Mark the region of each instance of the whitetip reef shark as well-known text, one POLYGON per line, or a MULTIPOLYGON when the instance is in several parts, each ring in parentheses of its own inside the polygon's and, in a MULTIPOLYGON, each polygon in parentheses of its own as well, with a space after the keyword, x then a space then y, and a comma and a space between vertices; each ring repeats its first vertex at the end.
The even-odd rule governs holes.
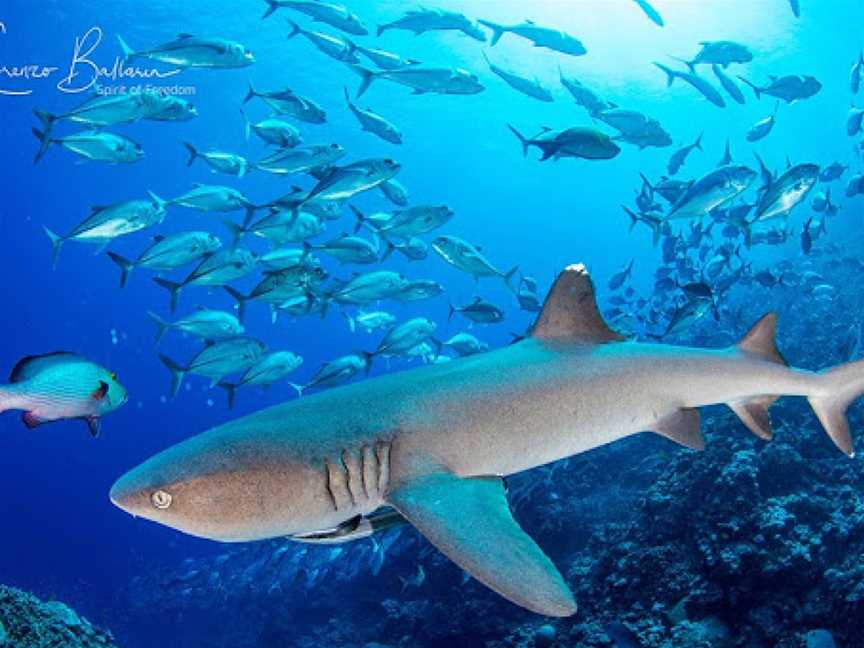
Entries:
MULTIPOLYGON (((817 373, 788 367, 775 346, 776 316, 764 315, 736 346, 719 350, 630 342, 609 328, 597 309, 592 281, 583 265, 570 265, 558 276, 528 337, 506 348, 359 382, 281 404, 219 426, 161 452, 120 478, 111 489, 110 499, 125 511, 193 535, 230 543, 280 537, 324 542, 364 537, 375 530, 380 507, 391 507, 461 568, 510 601, 542 615, 567 616, 577 612, 575 599, 555 565, 513 518, 505 495, 504 476, 559 460, 643 431, 652 431, 695 450, 704 448, 698 407, 725 402, 752 432, 766 440, 773 437, 767 409, 780 395, 806 396, 833 442, 850 457, 854 454, 845 410, 864 390, 864 360, 817 373)), ((388 527, 395 513, 384 514, 388 527)))

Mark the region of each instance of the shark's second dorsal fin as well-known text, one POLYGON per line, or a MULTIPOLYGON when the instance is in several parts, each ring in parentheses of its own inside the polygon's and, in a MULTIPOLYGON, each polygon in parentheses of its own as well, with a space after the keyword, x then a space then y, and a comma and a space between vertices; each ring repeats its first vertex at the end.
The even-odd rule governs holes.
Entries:
POLYGON ((601 343, 624 340, 624 338, 610 328, 603 319, 597 307, 593 284, 585 266, 581 264, 575 264, 567 267, 558 277, 547 295, 543 308, 532 329, 531 336, 540 339, 569 340, 587 343, 601 343))

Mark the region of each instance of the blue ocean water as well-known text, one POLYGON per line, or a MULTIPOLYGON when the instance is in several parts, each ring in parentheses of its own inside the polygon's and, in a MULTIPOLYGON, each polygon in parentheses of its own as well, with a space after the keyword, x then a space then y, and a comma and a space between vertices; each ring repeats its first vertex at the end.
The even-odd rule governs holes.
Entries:
MULTIPOLYGON (((59 68, 44 79, 0 78, 0 88, 32 93, 2 96, 3 205, 0 217, 4 305, 0 367, 11 368, 23 356, 63 349, 80 353, 117 372, 131 395, 127 405, 104 419, 102 436, 93 441, 79 420, 26 430, 13 412, 0 417, 3 445, 0 455, 0 582, 64 601, 114 632, 120 646, 220 646, 226 635, 237 633, 236 593, 196 614, 167 602, 159 625, 129 603, 131 584, 144 575, 179 570, 183 560, 208 561, 226 549, 128 516, 113 506, 106 495, 116 478, 154 453, 212 426, 297 396, 287 382, 238 392, 236 407, 228 412, 224 392, 191 375, 175 400, 169 398, 170 377, 153 347, 155 328, 146 310, 169 317, 168 296, 147 269, 136 270, 122 290, 117 267, 93 246, 70 242, 63 247, 56 270, 51 270, 51 247, 42 226, 67 233, 96 206, 145 197, 148 190, 169 200, 198 183, 230 185, 260 203, 316 182, 310 176, 279 177, 256 171, 242 178, 213 174, 201 160, 188 167, 183 141, 259 159, 268 151, 262 141, 245 139, 240 110, 250 79, 260 91, 288 87, 319 102, 328 115, 325 125, 297 123, 306 143, 340 143, 348 152, 345 162, 377 156, 396 159, 413 204, 447 204, 456 214, 440 231, 473 242, 499 268, 536 277, 540 299, 563 266, 585 262, 598 286, 601 309, 616 309, 622 326, 638 337, 661 331, 682 295, 654 286, 662 252, 641 223, 632 230, 621 205, 633 206, 642 173, 654 181, 664 174, 671 153, 705 134, 676 177, 696 180, 715 168, 729 139, 734 162, 759 170, 754 153, 781 174, 787 164, 839 162, 849 167, 830 195, 841 209, 805 256, 800 237, 821 184, 779 226, 792 232, 784 245, 747 247, 739 236, 727 275, 746 266, 747 278, 718 297, 716 320, 711 313, 673 341, 703 345, 736 340, 761 310, 780 309, 783 351, 796 364, 819 369, 842 359, 814 348, 808 330, 824 331, 832 302, 839 308, 830 330, 843 336, 861 321, 851 309, 861 301, 854 273, 842 259, 860 258, 860 197, 844 197, 846 182, 861 169, 860 140, 844 130, 852 102, 848 70, 860 54, 864 9, 859 1, 803 2, 797 18, 786 0, 678 2, 655 0, 666 26, 655 26, 632 0, 584 1, 438 0, 435 6, 506 25, 530 19, 575 35, 589 52, 577 58, 538 47, 507 33, 494 48, 451 30, 417 35, 400 30, 356 40, 437 66, 466 68, 478 75, 486 90, 473 96, 416 94, 401 86, 377 80, 359 101, 400 126, 405 142, 397 147, 361 130, 343 99, 343 87, 355 94, 359 76, 300 37, 288 40, 286 18, 329 34, 338 30, 285 8, 263 21, 264 0, 163 2, 6 2, 0 10, 0 66, 42 65, 59 68), (142 122, 111 128, 141 142, 147 157, 131 166, 84 162, 56 146, 35 167, 34 107, 62 114, 88 95, 57 89, 70 66, 75 41, 98 26, 103 40, 90 57, 109 67, 121 53, 117 35, 137 49, 163 43, 184 32, 244 42, 255 54, 255 65, 236 70, 188 70, 158 83, 187 87, 200 116, 188 122, 142 122), (540 162, 535 148, 525 156, 507 124, 524 133, 578 126, 616 133, 576 104, 558 80, 560 74, 577 78, 611 103, 655 117, 672 136, 672 146, 640 149, 627 143, 613 160, 562 159, 540 162), (726 71, 762 84, 772 75, 813 75, 823 86, 815 96, 779 106, 771 135, 752 144, 744 136, 754 123, 774 113, 775 101, 739 83, 747 103, 716 107, 682 80, 669 87, 654 61, 685 69, 671 57, 691 58, 710 39, 746 43, 755 57, 726 71), (551 89, 555 101, 546 104, 518 93, 489 71, 482 55, 551 89), (617 305, 607 281, 632 260, 631 293, 617 305), (751 278, 765 268, 796 273, 785 285, 767 288, 751 278), (661 312, 653 321, 634 304, 653 295, 661 312), (818 270, 821 280, 811 284, 801 274, 818 270), (820 301, 816 283, 835 291, 820 301)), ((387 301, 381 306, 403 320, 424 315, 437 322, 441 340, 466 329, 494 348, 506 345, 533 322, 500 279, 473 280, 432 253, 416 263, 396 253, 383 264, 413 279, 432 279, 446 286, 444 295, 408 304, 387 301), (505 308, 504 323, 475 327, 457 316, 448 322, 448 304, 466 304, 479 295, 505 308)), ((351 333, 338 306, 324 318, 280 316, 274 324, 264 304, 249 304, 246 330, 273 349, 293 350, 305 360, 291 380, 303 383, 322 363, 350 352, 375 349, 381 334, 351 333)), ((133 259, 155 235, 204 228, 230 241, 224 219, 240 221, 242 213, 206 214, 171 206, 162 225, 115 241, 108 248, 133 259)), ((327 581, 295 585, 274 610, 289 627, 295 602, 305 597, 363 600, 370 616, 392 614, 374 603, 376 590, 358 592, 345 580, 334 593, 327 581)), ((344 1, 369 26, 390 22, 412 7, 402 1, 344 1)), ((410 555, 428 555, 429 547, 413 537, 402 541, 401 563, 386 564, 373 583, 416 575, 410 555)), ((179 315, 200 305, 231 310, 235 301, 221 289, 191 287, 181 296, 179 315)), ((502 625, 477 631, 464 627, 463 646, 499 640, 511 611, 514 625, 531 618, 501 602, 502 625)), ((201 348, 197 339, 169 331, 158 351, 182 362, 201 348)), ((351 200, 367 213, 393 208, 377 190, 351 200)), ((404 632, 404 645, 430 645, 420 614, 404 632)), ((246 645, 303 645, 289 630, 266 644, 249 631, 246 645)), ((372 375, 416 365, 420 359, 376 361, 372 375)), ((355 228, 347 208, 320 239, 355 228)), ((323 261, 332 276, 346 279, 365 268, 323 261)), ((430 574, 421 598, 432 599, 449 589, 430 574)), ((717 224, 709 241, 696 241, 713 255, 724 242, 717 224)), ((244 106, 251 118, 263 119, 269 112, 258 99, 244 106)), ((71 87, 86 87, 91 69, 79 63, 71 87)), ((672 222, 672 233, 690 232, 690 220, 672 222)), ((606 459, 614 464, 637 459, 623 451, 606 459)), ((334 634, 329 645, 356 645, 334 634)), ((250 238, 250 247, 266 252, 266 243, 250 238)), ((709 66, 698 71, 718 87, 709 66)), ((249 290, 257 281, 249 277, 236 285, 249 290)), ((182 589, 165 589, 165 598, 174 599, 182 589)), ((542 488, 554 496, 555 479, 542 488)), ((747 434, 735 423, 728 434, 747 434)), ((386 597, 399 599, 398 585, 386 597)), ((77 130, 66 122, 57 131, 77 130)))

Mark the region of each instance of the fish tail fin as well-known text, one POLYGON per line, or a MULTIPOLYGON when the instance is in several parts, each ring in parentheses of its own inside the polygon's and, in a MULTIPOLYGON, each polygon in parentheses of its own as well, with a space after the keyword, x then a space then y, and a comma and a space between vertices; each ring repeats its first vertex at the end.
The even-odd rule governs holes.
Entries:
MULTIPOLYGON (((754 324, 736 346, 738 351, 765 361, 785 366, 789 365, 778 350, 776 344, 776 333, 777 317, 775 313, 769 312, 754 324)), ((750 431, 765 441, 774 438, 767 409, 780 397, 777 395, 763 394, 752 398, 731 402, 727 404, 750 431)))
POLYGON ((353 205, 348 204, 350 208, 354 214, 357 221, 354 230, 354 234, 358 233, 363 226, 367 221, 367 217, 360 209, 353 205))
POLYGON ((640 177, 642 180, 652 193, 655 191, 655 188, 645 175, 641 172, 639 172, 640 177))
POLYGON ((456 308, 452 304, 448 304, 448 308, 449 308, 447 321, 449 323, 456 312, 456 308))
POLYGON ((761 99, 761 91, 759 87, 753 83, 743 76, 739 75, 738 78, 752 89, 755 95, 756 99, 761 99))
POLYGON ((492 36, 490 40, 490 46, 495 46, 503 34, 507 30, 502 25, 489 21, 480 19, 476 22, 486 27, 492 31, 492 36))
POLYGON ((864 360, 858 360, 829 369, 821 373, 820 381, 823 386, 820 395, 807 397, 809 402, 821 424, 835 445, 849 457, 853 457, 855 453, 846 415, 847 408, 864 393, 864 360))
POLYGON ((251 131, 252 125, 250 121, 243 108, 241 106, 240 111, 244 125, 244 136, 246 141, 249 141, 251 136, 251 131))
POLYGON ((50 133, 48 129, 44 131, 32 127, 32 132, 39 141, 40 143, 40 147, 34 157, 34 164, 37 164, 45 155, 50 147, 52 141, 50 137, 50 133))
POLYGON ((246 225, 239 225, 229 220, 224 220, 223 223, 230 231, 232 236, 231 249, 235 249, 239 244, 243 236, 247 231, 246 225))
POLYGON ((199 155, 197 149, 191 144, 187 142, 183 142, 185 147, 189 153, 189 158, 187 162, 187 167, 191 166, 195 160, 199 155))
POLYGON ((120 255, 110 251, 106 254, 121 268, 120 283, 121 288, 125 287, 129 276, 134 267, 134 263, 120 255))
POLYGON ((297 393, 298 398, 302 397, 305 389, 306 389, 306 386, 297 384, 295 383, 289 382, 289 386, 294 389, 297 393))
POLYGON ((254 215, 258 207, 250 202, 251 203, 246 204, 245 209, 244 221, 242 226, 244 229, 249 227, 254 217, 254 215))
POLYGON ((249 88, 245 97, 242 103, 245 104, 252 100, 256 95, 257 97, 257 92, 251 80, 248 81, 249 88))
POLYGON ((162 362, 171 373, 172 378, 171 391, 171 399, 175 398, 178 393, 187 369, 183 367, 164 354, 159 354, 159 357, 162 362))
POLYGON ((156 333, 154 345, 158 345, 170 325, 170 324, 152 311, 148 310, 147 313, 149 317, 153 320, 157 327, 157 333, 156 333))
POLYGON ((627 232, 632 232, 634 228, 635 228, 639 221, 638 217, 631 209, 624 205, 621 205, 622 208, 629 217, 631 222, 627 232))
POLYGON ((291 31, 287 35, 288 40, 293 38, 302 32, 302 29, 297 23, 290 19, 287 19, 288 24, 291 26, 291 31))
POLYGON ((374 358, 376 354, 373 352, 361 351, 360 353, 364 360, 364 373, 367 377, 371 370, 374 358))
POLYGON ((695 63, 691 60, 689 60, 682 58, 674 56, 669 56, 674 60, 679 62, 687 66, 690 72, 696 74, 695 63))
POLYGON ((249 298, 241 293, 233 287, 227 285, 223 287, 227 293, 237 301, 238 307, 238 319, 241 323, 245 320, 246 304, 248 302, 249 298))
POLYGON ((66 238, 56 234, 46 226, 43 227, 52 244, 52 269, 56 269, 60 251, 62 246, 65 242, 66 238))
POLYGON ((123 57, 123 61, 127 62, 136 55, 135 51, 128 45, 122 37, 118 36, 117 38, 122 51, 123 57))
POLYGON ((678 73, 667 66, 660 63, 655 62, 654 65, 663 71, 667 76, 667 87, 669 87, 673 84, 674 80, 678 73))
POLYGON ((380 260, 383 262, 387 260, 397 248, 391 241, 385 240, 386 244, 386 248, 380 260))
POLYGON ((519 272, 519 266, 517 265, 511 269, 503 275, 503 279, 507 287, 510 291, 515 293, 516 289, 513 285, 512 280, 515 275, 519 272))
POLYGON ((236 395, 237 384, 221 381, 216 385, 226 391, 228 406, 229 410, 233 409, 234 404, 236 395))
POLYGON ((700 151, 704 151, 703 147, 702 146, 702 140, 704 133, 705 132, 701 132, 697 138, 693 145, 693 147, 699 150, 700 151))
POLYGON ((268 6, 262 16, 262 20, 267 18, 273 14, 279 7, 278 1, 274 0, 265 0, 268 6))
POLYGON ((35 116, 39 119, 42 125, 42 130, 46 135, 50 135, 54 125, 58 118, 58 117, 46 111, 37 108, 33 111, 35 116))
POLYGON ((358 98, 366 92, 376 77, 377 73, 360 65, 352 65, 351 67, 355 72, 361 76, 361 82, 356 94, 358 98))
POLYGON ((522 146, 523 152, 523 156, 527 156, 529 143, 529 140, 519 132, 516 128, 509 124, 507 125, 508 129, 517 137, 520 142, 522 146))
POLYGON ((158 285, 169 291, 170 297, 170 309, 172 313, 176 312, 177 304, 181 290, 184 286, 184 284, 170 281, 159 277, 154 278, 154 280, 158 285))
POLYGON ((300 260, 301 263, 307 259, 312 253, 313 249, 312 245, 307 241, 303 241, 302 246, 302 252, 300 260))

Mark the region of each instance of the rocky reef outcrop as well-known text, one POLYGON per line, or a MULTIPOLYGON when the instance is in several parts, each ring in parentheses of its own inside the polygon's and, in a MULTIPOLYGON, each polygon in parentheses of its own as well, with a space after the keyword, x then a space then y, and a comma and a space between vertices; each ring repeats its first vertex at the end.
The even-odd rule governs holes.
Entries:
POLYGON ((65 604, 58 601, 50 601, 44 602, 32 595, 14 588, 0 585, 0 648, 111 648, 116 645, 110 632, 95 627, 65 604))

